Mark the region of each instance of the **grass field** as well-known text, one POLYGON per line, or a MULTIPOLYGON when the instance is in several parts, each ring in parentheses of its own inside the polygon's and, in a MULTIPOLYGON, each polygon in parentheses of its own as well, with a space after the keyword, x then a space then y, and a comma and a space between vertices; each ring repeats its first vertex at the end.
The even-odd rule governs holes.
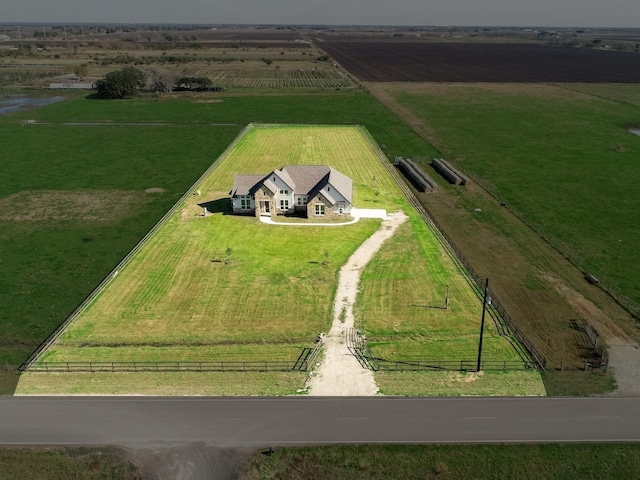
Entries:
POLYGON ((0 278, 0 299, 5 307, 0 311, 2 360, 17 365, 60 322, 170 207, 211 162, 211 151, 220 150, 236 136, 239 128, 231 127, 211 127, 176 127, 169 139, 165 127, 141 127, 137 130, 114 126, 96 127, 34 126, 22 128, 12 116, 0 121, 0 142, 3 146, 3 171, 7 174, 0 176, 0 236, 2 271, 0 278), (161 189, 149 194, 144 190, 161 189))
POLYGON ((292 480, 370 480, 400 478, 408 480, 455 479, 522 479, 531 478, 565 480, 578 478, 588 480, 622 478, 631 478, 640 468, 640 458, 636 444, 540 444, 532 445, 357 445, 291 448, 280 448, 271 457, 256 453, 245 461, 240 469, 240 480, 254 480, 266 478, 286 478, 292 480))
MULTIPOLYGON (((356 315, 368 337, 368 345, 374 353, 383 358, 394 359, 410 359, 473 360, 477 355, 479 330, 482 310, 481 303, 459 272, 448 255, 444 253, 422 220, 414 216, 384 245, 363 273, 356 315), (449 306, 445 309, 447 287, 449 292, 449 306)), ((485 328, 490 334, 483 344, 484 359, 490 360, 516 360, 520 358, 514 348, 497 333, 495 324, 490 319, 485 328)))
POLYGON ((350 255, 379 225, 379 220, 367 220, 337 229, 314 227, 294 231, 291 227, 278 231, 275 226, 261 224, 255 218, 229 215, 228 193, 236 173, 265 173, 284 164, 329 163, 354 179, 356 204, 394 208, 398 194, 367 141, 356 128, 287 127, 252 130, 198 188, 204 194, 192 198, 175 213, 163 227, 119 274, 109 287, 64 334, 56 348, 47 355, 47 360, 70 361, 78 359, 151 361, 177 358, 194 361, 235 358, 239 355, 245 360, 290 359, 301 346, 311 346, 317 334, 328 329, 337 271, 350 255), (206 203, 213 215, 204 220, 198 203, 206 203), (213 261, 225 257, 227 249, 233 250, 230 263, 213 261), (371 178, 377 173, 378 179, 374 193, 371 178), (331 264, 323 266, 326 251, 331 264))
POLYGON ((636 267, 640 259, 634 240, 640 236, 640 227, 635 220, 640 203, 640 175, 636 162, 640 146, 640 138, 627 132, 626 128, 638 124, 638 86, 570 86, 571 90, 560 86, 542 85, 469 86, 438 84, 415 92, 396 93, 397 100, 427 122, 438 138, 448 146, 450 158, 509 206, 583 270, 595 274, 605 286, 616 292, 629 306, 638 311, 640 299, 636 267), (575 89, 595 94, 578 93, 575 89))
MULTIPOLYGON (((364 124, 380 143, 384 143, 391 154, 415 155, 430 150, 430 145, 370 96, 358 90, 301 95, 247 94, 243 96, 224 94, 176 95, 158 102, 152 96, 120 101, 99 101, 87 99, 81 94, 70 93, 66 101, 39 109, 0 117, 0 142, 3 146, 2 167, 6 175, 0 176, 0 199, 4 211, 20 212, 14 218, 5 213, 0 221, 0 297, 3 307, 0 311, 0 363, 17 366, 65 318, 187 189, 248 123, 257 121, 275 123, 364 124), (103 206, 96 218, 82 218, 77 214, 86 208, 84 201, 71 207, 44 201, 48 208, 65 212, 41 218, 38 209, 31 211, 32 221, 22 220, 27 200, 36 192, 43 201, 43 191, 66 194, 91 193, 92 203, 103 206), (173 126, 62 125, 66 122, 171 122, 173 126), (120 198, 133 194, 140 200, 129 204, 116 216, 107 199, 120 198), (50 124, 21 126, 22 121, 33 118, 50 124), (146 194, 145 189, 161 188, 165 193, 146 194), (217 103, 201 103, 211 98, 217 103)), ((10 375, 1 382, 4 392, 12 392, 16 376, 10 375)))
POLYGON ((2 447, 0 451, 0 478, 16 480, 81 480, 89 478, 96 479, 121 480, 139 480, 143 474, 140 469, 127 460, 123 451, 115 448, 67 448, 61 447, 41 449, 27 448, 12 448, 2 447))
MULTIPOLYGON (((312 227, 280 227, 258 223, 255 218, 229 215, 228 191, 236 173, 265 173, 284 164, 328 163, 354 179, 354 204, 361 208, 372 207, 407 211, 412 219, 376 258, 378 269, 366 270, 362 290, 370 296, 359 298, 359 316, 375 353, 390 358, 473 359, 476 351, 481 304, 464 279, 401 194, 365 136, 355 127, 284 126, 251 129, 198 188, 203 195, 190 197, 109 284, 106 290, 72 323, 41 361, 130 361, 295 360, 302 347, 311 346, 318 332, 328 330, 338 270, 353 251, 380 226, 380 220, 362 220, 357 224, 334 228, 312 227), (449 284, 453 299, 448 310, 432 309, 411 302, 443 303, 445 286, 449 284), (419 283, 434 295, 403 296, 398 293, 414 288, 419 283), (206 204, 213 215, 203 219, 200 204, 206 204), (367 306, 389 304, 392 313, 367 306)), ((486 328, 485 360, 518 360, 520 358, 509 342, 498 335, 492 324, 486 328)), ((19 392, 39 390, 29 384, 39 377, 29 373, 20 384, 19 392)))
POLYGON ((92 393, 107 395, 155 395, 178 396, 198 395, 217 396, 242 396, 259 395, 268 396, 300 394, 307 377, 306 372, 293 372, 126 372, 72 373, 50 373, 30 372, 23 374, 16 390, 18 395, 78 395, 92 393))

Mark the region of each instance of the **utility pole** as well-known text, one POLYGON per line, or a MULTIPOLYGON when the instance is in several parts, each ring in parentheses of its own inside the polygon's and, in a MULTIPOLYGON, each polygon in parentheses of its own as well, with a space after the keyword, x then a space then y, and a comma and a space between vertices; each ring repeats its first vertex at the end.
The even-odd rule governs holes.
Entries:
POLYGON ((481 322, 480 330, 479 343, 477 362, 477 366, 476 371, 480 373, 481 367, 481 362, 483 342, 483 336, 485 320, 486 307, 488 299, 488 294, 487 296, 489 279, 487 277, 486 280, 484 289, 483 304, 481 322))

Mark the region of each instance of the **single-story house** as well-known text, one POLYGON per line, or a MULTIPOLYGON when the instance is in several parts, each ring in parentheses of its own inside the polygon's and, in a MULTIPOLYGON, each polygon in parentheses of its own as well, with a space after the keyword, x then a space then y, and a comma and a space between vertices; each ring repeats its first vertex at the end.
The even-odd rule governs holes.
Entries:
POLYGON ((303 215, 309 218, 324 216, 329 217, 350 214, 352 203, 352 180, 332 167, 324 165, 288 165, 264 175, 236 175, 231 193, 233 213, 273 216, 278 215, 303 215))

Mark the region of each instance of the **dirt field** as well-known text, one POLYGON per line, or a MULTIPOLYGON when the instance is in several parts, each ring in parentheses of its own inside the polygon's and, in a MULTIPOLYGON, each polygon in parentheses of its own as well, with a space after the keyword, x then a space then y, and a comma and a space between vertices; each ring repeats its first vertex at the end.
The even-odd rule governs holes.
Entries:
POLYGON ((631 83, 640 81, 640 56, 630 52, 606 51, 591 49, 554 46, 550 47, 527 44, 436 43, 396 42, 355 42, 325 41, 318 45, 331 55, 340 65, 362 81, 369 82, 532 82, 631 83))

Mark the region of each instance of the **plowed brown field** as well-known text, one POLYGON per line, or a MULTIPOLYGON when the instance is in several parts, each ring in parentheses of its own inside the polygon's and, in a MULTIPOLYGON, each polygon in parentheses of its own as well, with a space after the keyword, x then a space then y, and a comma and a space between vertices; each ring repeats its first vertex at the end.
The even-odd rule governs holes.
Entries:
POLYGON ((317 44, 345 69, 364 82, 502 82, 535 83, 539 82, 588 83, 631 83, 640 82, 640 55, 636 53, 556 46, 545 46, 529 44, 442 43, 390 42, 327 41, 317 44))

